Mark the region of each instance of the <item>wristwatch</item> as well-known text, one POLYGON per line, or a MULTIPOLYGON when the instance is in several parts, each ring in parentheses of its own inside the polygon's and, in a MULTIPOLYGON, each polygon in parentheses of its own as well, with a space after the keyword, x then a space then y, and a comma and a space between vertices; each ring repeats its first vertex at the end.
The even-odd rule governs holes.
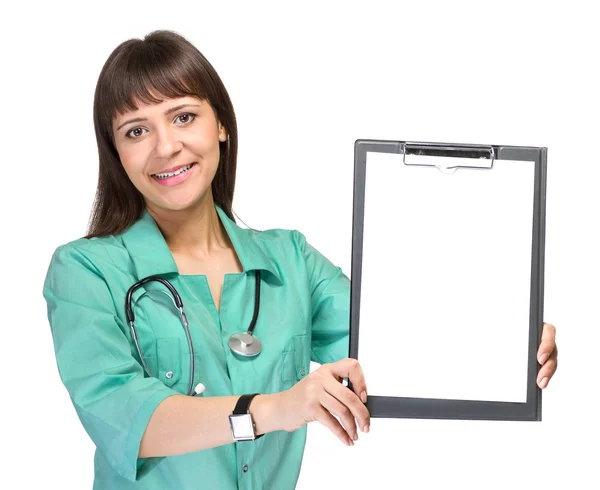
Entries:
POLYGON ((256 427, 249 410, 249 407, 252 400, 258 393, 254 394, 245 394, 240 397, 232 413, 229 417, 232 436, 235 441, 245 441, 258 439, 265 434, 256 435, 256 427))

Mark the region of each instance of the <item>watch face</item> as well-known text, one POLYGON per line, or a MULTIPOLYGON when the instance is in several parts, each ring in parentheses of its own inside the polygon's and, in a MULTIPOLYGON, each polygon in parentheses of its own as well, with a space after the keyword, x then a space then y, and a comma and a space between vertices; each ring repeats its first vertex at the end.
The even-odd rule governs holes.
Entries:
POLYGON ((229 416, 232 432, 234 439, 255 439, 252 419, 250 414, 241 414, 239 415, 231 415, 229 416))

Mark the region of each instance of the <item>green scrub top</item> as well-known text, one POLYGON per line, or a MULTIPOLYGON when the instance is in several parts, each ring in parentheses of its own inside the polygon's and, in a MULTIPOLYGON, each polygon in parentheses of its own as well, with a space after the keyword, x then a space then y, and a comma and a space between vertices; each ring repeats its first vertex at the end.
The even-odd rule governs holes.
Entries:
POLYGON ((156 222, 146 210, 136 223, 119 235, 75 240, 58 247, 52 257, 42 291, 47 303, 58 371, 84 427, 96 446, 94 489, 197 489, 294 489, 299 475, 306 438, 306 425, 294 432, 274 431, 254 441, 237 442, 176 456, 138 458, 139 444, 153 411, 168 396, 188 393, 190 372, 189 348, 181 317, 168 296, 152 290, 166 288, 156 281, 137 290, 133 297, 135 324, 142 353, 153 376, 149 378, 143 369, 125 314, 125 296, 130 286, 146 276, 159 275, 171 281, 182 299, 195 351, 194 386, 201 381, 206 387, 203 397, 258 393, 269 394, 287 390, 309 373, 311 360, 320 364, 338 361, 349 356, 350 279, 310 244, 298 230, 277 229, 259 231, 238 227, 219 206, 215 207, 243 267, 243 273, 225 274, 219 313, 216 308, 205 275, 181 275, 156 222), (239 358, 230 351, 227 340, 234 333, 247 330, 253 318, 256 270, 261 274, 261 302, 254 333, 263 343, 262 353, 253 358, 239 358))

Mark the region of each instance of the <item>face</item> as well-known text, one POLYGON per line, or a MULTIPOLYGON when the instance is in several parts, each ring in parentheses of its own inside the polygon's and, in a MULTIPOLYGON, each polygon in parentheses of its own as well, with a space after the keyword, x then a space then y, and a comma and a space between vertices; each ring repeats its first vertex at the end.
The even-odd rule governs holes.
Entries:
POLYGON ((227 135, 224 128, 220 125, 210 104, 195 97, 171 98, 157 104, 146 104, 136 100, 137 111, 130 111, 113 119, 112 129, 116 148, 125 171, 133 184, 143 195, 148 208, 174 211, 186 209, 199 204, 211 191, 211 184, 217 169, 220 154, 219 143, 226 141, 227 135))

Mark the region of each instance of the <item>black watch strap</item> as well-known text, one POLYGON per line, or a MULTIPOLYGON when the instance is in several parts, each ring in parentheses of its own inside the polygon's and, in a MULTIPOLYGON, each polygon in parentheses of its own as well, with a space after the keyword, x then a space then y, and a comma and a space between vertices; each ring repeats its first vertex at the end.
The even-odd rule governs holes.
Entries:
MULTIPOLYGON (((232 415, 239 415, 249 413, 249 408, 252 401, 254 397, 261 393, 256 393, 254 394, 245 394, 240 396, 232 413, 232 415)), ((261 434, 254 437, 257 439, 263 436, 265 434, 261 434)))

